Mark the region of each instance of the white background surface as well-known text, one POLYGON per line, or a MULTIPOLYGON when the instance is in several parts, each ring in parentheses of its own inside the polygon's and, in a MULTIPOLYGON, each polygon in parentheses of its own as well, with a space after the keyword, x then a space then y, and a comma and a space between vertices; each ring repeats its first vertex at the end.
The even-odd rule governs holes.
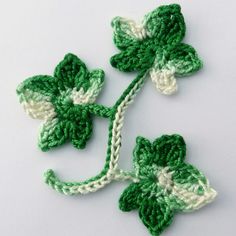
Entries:
MULTIPOLYGON (((28 77, 37 74, 52 74, 54 68, 68 51, 77 54, 91 69, 101 67, 106 71, 106 85, 97 102, 107 105, 113 104, 135 75, 119 72, 110 66, 109 58, 118 51, 112 41, 111 19, 118 15, 138 19, 161 4, 171 3, 171 1, 142 0, 111 0, 87 1, 76 0, 6 1, 0 0, 0 86, 1 90, 0 141, 1 145, 0 156, 0 236, 42 236, 55 235, 59 236, 130 235, 150 235, 139 219, 137 212, 123 213, 118 208, 118 200, 121 193, 128 183, 113 183, 101 191, 86 196, 68 197, 57 193, 43 183, 42 174, 47 168, 52 168, 65 180, 82 180, 96 174, 102 169, 105 157, 107 136, 107 120, 95 117, 94 126, 94 134, 84 151, 77 150, 70 144, 46 153, 41 152, 37 147, 37 131, 41 121, 33 120, 26 115, 18 102, 15 92, 16 85, 28 77)), ((185 138, 188 150, 187 161, 201 169, 210 180, 212 185, 219 193, 215 202, 195 213, 176 215, 173 224, 162 234, 166 236, 212 236, 235 235, 236 203, 236 169, 236 80, 235 76, 236 62, 236 26, 235 1, 206 0, 182 1, 174 1, 181 4, 187 27, 185 41, 195 47, 204 62, 204 68, 198 73, 188 78, 178 80, 179 91, 175 96, 166 97, 157 92, 150 79, 126 114, 123 136, 120 164, 124 169, 131 169, 132 152, 137 134, 153 140, 162 134, 180 133, 185 138)))

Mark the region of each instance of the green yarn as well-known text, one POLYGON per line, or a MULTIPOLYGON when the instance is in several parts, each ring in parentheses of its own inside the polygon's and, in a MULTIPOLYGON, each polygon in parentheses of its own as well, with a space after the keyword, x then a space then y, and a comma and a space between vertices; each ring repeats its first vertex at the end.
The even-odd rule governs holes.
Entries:
POLYGON ((154 198, 146 198, 142 203, 139 209, 139 216, 141 219, 144 225, 148 228, 149 232, 153 235, 160 235, 162 231, 172 223, 173 217, 173 211, 169 208, 168 204, 160 203, 156 202, 154 198))
POLYGON ((93 104, 101 89, 104 81, 104 72, 101 70, 88 71, 85 65, 79 58, 72 54, 67 54, 64 59, 59 64, 56 68, 53 77, 44 75, 35 76, 24 81, 17 89, 17 93, 26 111, 34 118, 44 119, 39 136, 38 146, 44 151, 63 144, 67 141, 70 140, 76 148, 84 148, 92 133, 92 118, 91 114, 95 113, 97 115, 109 117, 110 109, 103 106, 93 104))
POLYGON ((136 146, 134 150, 134 167, 136 178, 140 180, 135 183, 133 183, 125 189, 120 198, 119 203, 119 208, 123 211, 139 210, 139 216, 152 235, 159 235, 172 221, 174 213, 178 211, 182 211, 186 212, 195 210, 199 208, 214 199, 216 192, 210 187, 206 178, 201 172, 191 165, 184 162, 186 151, 185 143, 182 137, 178 135, 163 135, 152 143, 148 140, 142 137, 138 137, 136 140, 136 146))
POLYGON ((92 116, 95 115, 109 119, 107 151, 104 167, 97 175, 81 182, 64 182, 50 169, 44 175, 45 182, 55 190, 66 195, 86 194, 97 191, 115 180, 131 180, 132 182, 123 192, 119 201, 119 206, 122 211, 127 212, 133 210, 138 210, 140 219, 152 235, 157 236, 161 234, 165 228, 170 225, 176 212, 189 212, 200 208, 213 200, 217 193, 211 188, 207 179, 200 171, 193 166, 185 162, 186 148, 184 139, 179 135, 164 135, 152 142, 142 137, 137 137, 133 155, 133 171, 127 172, 118 168, 118 163, 122 139, 121 132, 124 121, 125 111, 132 102, 144 84, 149 75, 159 91, 168 96, 177 90, 177 86, 175 76, 183 76, 188 75, 200 69, 202 64, 194 48, 182 42, 185 34, 185 25, 179 4, 161 6, 145 16, 142 23, 138 24, 131 20, 120 17, 113 18, 112 25, 114 32, 114 42, 121 52, 110 59, 111 65, 122 71, 137 71, 138 75, 130 84, 117 101, 111 108, 94 103, 104 84, 104 71, 99 69, 89 71, 84 63, 76 56, 68 53, 61 62, 57 65, 53 76, 43 75, 37 75, 26 80, 18 86, 17 91, 19 99, 25 110, 32 118, 44 120, 41 128, 38 145, 44 151, 63 144, 67 141, 71 141, 74 146, 79 149, 84 148, 92 133, 92 116))
POLYGON ((164 94, 170 94, 176 91, 177 87, 175 82, 174 75, 179 77, 188 75, 200 69, 202 65, 202 63, 193 47, 189 45, 182 43, 185 33, 185 23, 180 6, 176 4, 164 6, 159 7, 145 16, 141 25, 131 20, 120 17, 113 18, 112 25, 114 32, 114 42, 121 52, 111 57, 110 61, 112 66, 122 71, 127 72, 145 70, 150 70, 150 75, 152 80, 156 85, 157 89, 164 94))
POLYGON ((103 168, 99 174, 91 178, 84 181, 78 182, 67 182, 61 181, 51 169, 45 172, 44 177, 45 182, 54 189, 59 192, 67 195, 84 194, 91 192, 94 192, 108 184, 112 181, 117 179, 120 180, 132 179, 132 174, 123 172, 119 170, 117 164, 119 156, 119 150, 121 146, 121 136, 120 131, 122 127, 123 117, 121 113, 123 109, 126 109, 127 105, 131 103, 134 97, 144 84, 146 77, 146 72, 141 72, 131 83, 114 105, 108 112, 109 117, 108 136, 108 142, 107 147, 106 158, 105 163, 103 168), (121 104, 124 103, 124 105, 121 104))

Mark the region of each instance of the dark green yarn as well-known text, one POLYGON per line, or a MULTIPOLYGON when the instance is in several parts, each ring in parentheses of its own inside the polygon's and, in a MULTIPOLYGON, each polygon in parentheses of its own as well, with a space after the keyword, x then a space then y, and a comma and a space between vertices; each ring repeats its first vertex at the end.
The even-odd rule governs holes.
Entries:
POLYGON ((152 142, 142 137, 137 138, 134 153, 134 172, 126 172, 118 168, 119 150, 121 146, 121 130, 124 118, 124 112, 144 83, 148 74, 154 69, 165 75, 167 80, 169 75, 184 76, 197 70, 202 66, 196 52, 191 46, 181 43, 185 33, 185 25, 183 17, 180 11, 180 6, 176 4, 162 6, 145 16, 143 23, 146 34, 137 30, 138 38, 133 37, 131 31, 124 32, 125 27, 130 26, 122 21, 120 17, 116 17, 112 23, 114 30, 114 41, 121 52, 111 58, 111 64, 122 71, 139 71, 138 75, 111 108, 98 104, 94 104, 94 99, 98 94, 104 79, 104 72, 100 69, 89 72, 84 63, 79 58, 72 54, 67 54, 62 62, 55 68, 54 76, 35 76, 22 83, 17 90, 20 100, 26 108, 33 109, 32 101, 41 108, 39 103, 43 101, 50 114, 47 116, 38 109, 34 116, 46 116, 46 120, 43 127, 45 132, 41 132, 39 146, 43 151, 60 145, 70 140, 76 148, 84 148, 92 133, 92 119, 94 115, 109 119, 107 153, 104 167, 98 175, 81 182, 65 182, 60 180, 51 169, 44 174, 45 182, 58 192, 68 195, 83 194, 97 191, 114 180, 130 180, 134 181, 123 192, 119 201, 119 206, 122 211, 138 210, 140 218, 152 235, 159 235, 172 222, 174 213, 178 211, 192 211, 211 201, 215 192, 210 188, 207 180, 201 172, 191 165, 184 162, 186 151, 185 143, 182 137, 178 135, 164 135, 152 142), (78 93, 71 97, 74 91, 78 93), (90 100, 84 98, 92 96, 90 100), (83 89, 82 95, 78 92, 83 89), (81 96, 88 92, 85 97, 81 96))
POLYGON ((160 70, 167 68, 175 68, 175 74, 178 76, 186 76, 198 70, 202 67, 202 63, 194 49, 189 45, 181 43, 185 35, 186 27, 180 6, 176 4, 161 6, 144 17, 143 26, 148 33, 143 39, 138 39, 129 35, 122 27, 122 18, 116 17, 112 22, 112 26, 115 30, 114 37, 114 44, 122 51, 110 58, 111 65, 121 71, 128 72, 134 71, 147 70, 154 67, 160 70))
POLYGON ((158 203, 155 199, 151 198, 148 198, 143 200, 139 209, 139 216, 143 223, 147 228, 152 235, 157 236, 161 234, 172 222, 173 220, 174 212, 169 208, 168 204, 162 203, 158 203))
POLYGON ((138 209, 140 205, 139 201, 140 195, 140 187, 138 183, 132 183, 124 190, 120 198, 119 203, 119 207, 122 211, 127 212, 138 209))
MULTIPOLYGON (((137 77, 132 81, 128 87, 122 94, 115 104, 110 110, 107 114, 109 114, 110 122, 109 120, 108 133, 108 143, 107 147, 105 163, 103 168, 99 174, 95 176, 84 181, 79 182, 73 181, 75 182, 65 182, 58 179, 53 170, 49 169, 44 175, 45 182, 53 188, 57 190, 59 192, 70 195, 74 195, 68 190, 70 189, 65 187, 81 186, 85 185, 91 182, 98 180, 102 177, 107 173, 109 169, 109 165, 111 157, 111 149, 112 131, 113 129, 115 116, 117 112, 117 110, 119 106, 132 89, 141 81, 142 82, 140 86, 145 83, 146 77, 146 72, 144 71, 140 73, 139 73, 137 77)), ((105 114, 109 110, 105 109, 103 109, 105 114)), ((91 109, 90 105, 87 109, 91 109)))
POLYGON ((180 42, 184 37, 186 29, 184 18, 181 12, 181 8, 180 5, 176 4, 173 4, 169 5, 164 5, 159 7, 145 16, 144 22, 148 31, 150 32, 153 37, 158 43, 160 46, 173 45, 174 45, 180 42))
MULTIPOLYGON (((155 44, 151 41, 153 40, 146 40, 148 41, 141 42, 137 42, 133 45, 132 45, 125 50, 120 53, 113 56, 110 60, 111 65, 116 68, 122 71, 127 72, 146 70, 150 68, 153 64, 156 56, 156 51, 155 44)), ((158 52, 162 52, 162 48, 159 48, 158 52)))
POLYGON ((75 87, 80 88, 81 86, 85 89, 87 89, 89 84, 89 81, 87 80, 88 72, 85 64, 76 56, 72 54, 67 54, 64 59, 64 60, 59 63, 56 67, 54 73, 54 77, 57 78, 58 87, 63 91, 68 88, 73 88, 75 87))
POLYGON ((75 147, 80 149, 84 148, 92 133, 92 114, 94 113, 103 117, 110 117, 110 109, 100 105, 94 104, 74 104, 70 97, 72 90, 76 88, 78 91, 82 88, 85 93, 92 85, 92 81, 99 80, 99 83, 103 83, 104 77, 104 72, 101 70, 94 70, 89 72, 84 63, 76 56, 72 54, 67 54, 61 62, 57 66, 54 73, 54 77, 45 75, 40 75, 32 77, 24 81, 17 89, 17 93, 22 101, 30 102, 33 98, 36 102, 40 102, 41 96, 45 96, 47 100, 53 104, 56 115, 57 122, 54 126, 54 123, 49 121, 44 124, 40 137, 39 146, 44 152, 54 147, 61 145, 67 141, 70 140, 75 147), (36 93, 30 96, 26 93, 29 91, 36 93), (43 132, 46 131, 47 137, 43 132))
POLYGON ((139 216, 152 235, 159 235, 172 221, 174 213, 188 207, 184 201, 184 196, 179 199, 173 191, 173 185, 162 186, 163 182, 157 182, 162 180, 156 177, 166 168, 166 173, 160 178, 167 178, 161 181, 172 181, 169 183, 179 184, 190 191, 195 191, 195 194, 200 196, 204 194, 204 188, 200 185, 198 186, 199 181, 200 181, 207 186, 207 181, 205 177, 201 172, 191 165, 184 162, 186 151, 186 146, 183 138, 179 135, 163 135, 152 143, 148 140, 142 137, 138 137, 136 140, 136 146, 134 150, 134 168, 139 182, 130 184, 124 191, 121 196, 119 202, 119 208, 123 211, 139 210, 139 216), (168 179, 167 173, 171 173, 171 180, 168 179), (190 187, 196 185, 198 188, 194 190, 190 187))

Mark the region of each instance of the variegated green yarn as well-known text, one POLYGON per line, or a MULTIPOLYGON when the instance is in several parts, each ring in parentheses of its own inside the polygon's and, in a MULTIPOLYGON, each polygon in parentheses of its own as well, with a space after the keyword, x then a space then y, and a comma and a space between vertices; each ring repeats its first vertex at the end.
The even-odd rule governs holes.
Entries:
POLYGON ((112 65, 122 71, 130 72, 131 71, 139 71, 144 70, 149 71, 149 74, 157 89, 162 93, 168 95, 174 93, 177 89, 177 85, 175 76, 179 77, 188 75, 200 69, 202 65, 202 63, 193 47, 187 44, 182 43, 185 33, 185 24, 183 16, 181 12, 180 6, 176 4, 171 4, 173 5, 161 6, 145 16, 143 22, 139 24, 132 20, 119 17, 114 18, 112 25, 114 29, 114 42, 121 51, 110 59, 112 65))
POLYGON ((216 192, 209 185, 208 181, 203 174, 191 165, 184 162, 186 151, 185 143, 182 137, 178 135, 163 135, 152 143, 148 140, 142 137, 138 137, 136 141, 136 146, 134 150, 134 169, 135 171, 136 183, 132 183, 122 194, 119 203, 119 208, 123 211, 139 210, 139 216, 152 235, 159 235, 172 221, 175 212, 181 211, 186 212, 192 211, 200 208, 214 199, 216 195, 216 192))
POLYGON ((84 148, 92 133, 92 118, 94 115, 109 119, 107 149, 104 167, 98 174, 84 181, 63 181, 50 169, 45 172, 44 177, 46 183, 60 193, 67 195, 87 194, 98 191, 113 181, 121 181, 128 180, 133 182, 124 191, 120 197, 119 206, 122 211, 138 210, 140 218, 151 234, 157 236, 161 234, 165 228, 171 224, 175 213, 180 212, 189 212, 200 208, 213 200, 217 193, 211 188, 207 179, 199 170, 185 162, 186 146, 183 138, 179 135, 164 135, 151 142, 147 139, 142 137, 137 137, 133 155, 133 170, 127 171, 120 169, 118 164, 122 142, 122 137, 121 133, 124 122, 125 112, 145 83, 150 76, 157 88, 162 94, 170 95, 178 89, 175 77, 188 75, 200 69, 202 64, 195 50, 187 44, 182 43, 185 32, 185 25, 179 4, 161 6, 145 16, 141 24, 119 17, 114 18, 112 24, 114 31, 114 42, 121 52, 111 58, 111 65, 124 72, 137 71, 138 74, 111 108, 94 103, 101 90, 104 82, 104 72, 100 69, 89 71, 84 63, 76 56, 68 53, 55 69, 53 76, 43 75, 34 76, 21 83, 17 89, 17 93, 26 112, 32 117, 44 121, 39 137, 39 147, 44 151, 63 144, 67 141, 71 141, 75 147, 79 149, 84 148))
MULTIPOLYGON (((51 148, 58 146, 70 140, 76 148, 84 148, 88 139, 90 138, 92 131, 92 122, 91 111, 96 113, 97 112, 94 106, 88 106, 86 105, 93 104, 103 85, 104 79, 104 72, 100 69, 89 72, 84 64, 79 58, 72 54, 67 54, 64 59, 56 68, 53 76, 41 75, 35 76, 26 80, 18 86, 17 93, 24 108, 31 117, 44 120, 39 136, 38 146, 45 152, 51 148)), ((101 106, 98 111, 104 111, 101 106)), ((101 116, 107 116, 106 114, 101 116)))

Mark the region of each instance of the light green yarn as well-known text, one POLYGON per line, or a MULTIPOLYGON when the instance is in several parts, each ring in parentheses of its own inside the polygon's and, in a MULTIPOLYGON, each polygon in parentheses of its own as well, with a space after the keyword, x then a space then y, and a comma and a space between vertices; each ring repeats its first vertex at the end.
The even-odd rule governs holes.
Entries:
MULTIPOLYGON (((72 54, 67 54, 64 59, 60 62, 56 68, 53 76, 41 75, 35 76, 26 80, 18 86, 17 91, 20 101, 29 115, 35 118, 44 120, 39 136, 38 146, 44 151, 45 151, 63 144, 67 141, 70 140, 76 148, 84 148, 92 133, 92 120, 91 113, 99 114, 103 116, 104 111, 107 113, 108 108, 93 104, 100 91, 102 88, 104 80, 104 72, 101 70, 94 70, 89 72, 86 66, 79 58, 72 54)), ((108 114, 104 114, 105 118, 108 114)))
POLYGON ((200 69, 202 65, 202 63, 193 47, 187 44, 182 43, 185 33, 186 28, 183 16, 181 12, 180 6, 176 4, 164 6, 159 7, 144 17, 143 22, 139 24, 131 20, 120 17, 116 17, 112 22, 112 26, 114 30, 114 42, 121 52, 113 56, 110 60, 112 66, 122 71, 128 72, 133 71, 150 70, 150 76, 156 87, 161 93, 168 95, 174 93, 177 89, 175 78, 175 76, 180 77, 188 75, 200 69))
POLYGON ((43 75, 34 76, 24 81, 17 89, 20 102, 28 114, 34 118, 43 120, 39 137, 39 147, 44 151, 63 144, 67 141, 71 141, 76 148, 84 148, 92 133, 92 116, 95 115, 109 119, 107 150, 105 164, 100 173, 84 181, 77 182, 73 181, 67 182, 63 181, 50 169, 44 175, 45 182, 55 190, 66 195, 86 194, 97 191, 114 181, 129 180, 133 182, 123 191, 119 201, 119 206, 122 211, 138 210, 140 218, 151 234, 157 236, 172 222, 175 213, 180 211, 187 212, 198 209, 215 199, 216 192, 211 188, 207 179, 199 170, 185 162, 186 146, 183 138, 179 135, 164 135, 152 142, 142 137, 137 137, 134 151, 133 170, 127 172, 118 168, 122 138, 121 133, 124 121, 125 112, 145 83, 146 79, 150 76, 156 87, 162 93, 168 96, 177 90, 176 77, 186 76, 200 69, 202 64, 194 48, 182 42, 185 34, 185 22, 179 5, 174 4, 161 6, 145 16, 143 22, 139 24, 131 20, 116 16, 112 22, 112 26, 114 30, 114 42, 121 52, 111 58, 111 65, 124 72, 137 71, 138 75, 131 83, 112 107, 108 107, 95 103, 104 83, 104 71, 99 69, 89 71, 84 63, 76 56, 68 53, 63 60, 57 65, 53 76, 43 75))
POLYGON ((136 140, 136 146, 134 150, 134 166, 137 182, 131 184, 125 189, 120 198, 119 205, 121 210, 124 211, 139 210, 139 216, 152 235, 158 235, 171 223, 175 212, 180 211, 188 212, 198 209, 211 201, 215 198, 216 192, 210 187, 206 178, 201 172, 191 165, 184 162, 186 151, 185 143, 182 137, 178 135, 163 135, 152 143, 148 140, 142 137, 138 137, 136 140))

